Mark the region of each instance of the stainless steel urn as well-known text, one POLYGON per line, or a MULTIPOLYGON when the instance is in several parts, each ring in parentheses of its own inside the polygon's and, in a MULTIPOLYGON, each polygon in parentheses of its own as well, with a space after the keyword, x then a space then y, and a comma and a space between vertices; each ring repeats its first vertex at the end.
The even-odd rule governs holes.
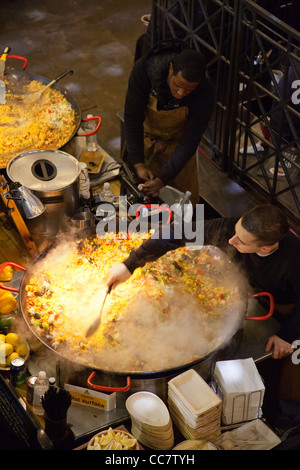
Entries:
MULTIPOLYGON (((59 231, 65 229, 66 218, 71 217, 76 213, 79 207, 79 186, 80 164, 76 158, 60 150, 33 150, 21 154, 13 158, 9 163, 7 167, 7 174, 9 179, 14 183, 18 183, 32 191, 42 202, 46 206, 46 210, 42 214, 35 218, 29 219, 24 218, 32 237, 40 251, 45 248, 54 241, 59 231)), ((20 211, 22 215, 22 207, 20 211)))

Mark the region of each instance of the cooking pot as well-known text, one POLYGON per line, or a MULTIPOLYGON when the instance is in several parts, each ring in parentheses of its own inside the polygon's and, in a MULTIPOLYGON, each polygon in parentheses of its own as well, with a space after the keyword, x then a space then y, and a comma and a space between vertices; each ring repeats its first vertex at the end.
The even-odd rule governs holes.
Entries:
MULTIPOLYGON (((7 166, 7 175, 12 183, 19 183, 23 186, 31 190, 42 202, 45 205, 46 209, 40 216, 26 221, 29 230, 37 246, 40 251, 54 241, 56 235, 64 226, 64 221, 65 217, 72 217, 78 209, 79 205, 79 176, 81 169, 78 160, 74 157, 60 150, 33 150, 21 154, 11 159, 7 166)), ((21 215, 23 211, 20 207, 21 215)))
MULTIPOLYGON (((91 371, 87 380, 88 385, 96 390, 126 392, 131 388, 132 379, 145 380, 153 380, 167 377, 171 377, 187 369, 197 367, 206 361, 216 353, 216 349, 188 363, 162 370, 158 370, 142 372, 125 371, 121 372, 112 370, 104 370, 100 368, 87 366, 91 371), (97 374, 109 378, 109 381, 119 379, 122 385, 114 387, 94 383, 94 379, 97 378, 97 374), (124 386, 124 380, 127 380, 124 386)), ((26 299, 27 294, 25 288, 28 284, 30 279, 35 272, 35 268, 38 262, 46 256, 51 248, 47 247, 33 262, 27 269, 13 263, 4 263, 0 269, 0 273, 5 266, 10 265, 18 269, 25 271, 19 290, 6 287, 2 288, 15 292, 19 292, 19 308, 26 323, 35 336, 48 348, 56 354, 58 358, 65 359, 72 362, 72 358, 66 357, 54 349, 49 342, 45 338, 40 336, 32 326, 30 313, 27 312, 26 299)), ((270 299, 270 309, 267 315, 260 317, 246 317, 249 320, 266 320, 273 314, 274 306, 274 300, 272 295, 266 292, 255 293, 253 297, 266 296, 270 299)), ((236 326, 236 331, 241 327, 244 320, 246 315, 248 303, 248 295, 243 297, 242 302, 239 303, 241 310, 237 315, 240 320, 240 324, 236 326)), ((224 347, 231 339, 235 332, 233 331, 229 337, 219 345, 219 349, 224 347)), ((82 367, 82 363, 78 366, 82 367)), ((197 330, 194 334, 197 335, 197 330)))
MULTIPOLYGON (((82 120, 81 114, 81 110, 75 98, 64 88, 56 84, 51 86, 62 93, 73 109, 75 113, 75 126, 73 131, 71 135, 67 135, 65 141, 62 145, 55 147, 58 148, 64 148, 72 139, 76 135, 84 137, 92 135, 98 132, 102 122, 102 119, 98 116, 94 116, 91 118, 87 118, 83 119, 84 122, 88 120, 92 119, 97 121, 97 125, 93 132, 89 133, 85 133, 77 134, 82 120)), ((18 71, 6 69, 5 76, 9 77, 10 82, 13 90, 15 90, 15 93, 21 92, 23 84, 27 84, 33 80, 37 81, 47 86, 52 80, 39 75, 25 72, 23 66, 23 71, 18 71)), ((20 153, 32 149, 24 148, 10 154, 12 158, 20 153)), ((27 60, 17 56, 13 56, 20 59, 27 60)), ((4 167, 0 169, 6 168, 4 167)))

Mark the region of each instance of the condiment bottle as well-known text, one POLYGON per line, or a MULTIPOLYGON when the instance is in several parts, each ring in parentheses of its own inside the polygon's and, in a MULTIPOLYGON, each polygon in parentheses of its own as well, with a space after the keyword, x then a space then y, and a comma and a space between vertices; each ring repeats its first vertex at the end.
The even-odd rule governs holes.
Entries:
POLYGON ((87 201, 89 200, 91 196, 90 187, 90 181, 87 167, 86 163, 82 162, 80 162, 80 166, 81 170, 79 177, 79 193, 80 197, 87 201))
POLYGON ((49 383, 45 371, 40 371, 34 385, 33 407, 33 412, 38 415, 43 415, 44 411, 41 400, 45 393, 48 389, 49 387, 49 383))
MULTIPOLYGON (((96 132, 95 134, 86 137, 86 149, 89 151, 96 151, 98 147, 97 134, 96 132)), ((84 129, 85 133, 90 133, 94 131, 97 126, 97 124, 96 120, 89 120, 84 123, 84 129)), ((90 114, 86 116, 88 119, 94 117, 92 116, 94 115, 90 114)))
POLYGON ((55 377, 50 377, 48 383, 49 381, 49 388, 54 388, 56 385, 56 381, 55 377))
POLYGON ((110 183, 109 182, 105 182, 103 186, 103 189, 101 193, 101 201, 109 203, 113 203, 114 201, 114 195, 110 187, 110 183))

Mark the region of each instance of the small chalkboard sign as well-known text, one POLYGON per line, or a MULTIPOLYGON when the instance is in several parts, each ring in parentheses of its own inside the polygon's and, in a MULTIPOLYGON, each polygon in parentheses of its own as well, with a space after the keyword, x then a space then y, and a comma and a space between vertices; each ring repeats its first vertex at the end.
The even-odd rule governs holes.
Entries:
POLYGON ((7 379, 0 373, 0 429, 6 431, 6 436, 5 440, 7 444, 7 449, 0 448, 4 450, 48 450, 53 449, 53 445, 45 432, 30 410, 25 407, 21 400, 19 395, 8 379, 7 379))

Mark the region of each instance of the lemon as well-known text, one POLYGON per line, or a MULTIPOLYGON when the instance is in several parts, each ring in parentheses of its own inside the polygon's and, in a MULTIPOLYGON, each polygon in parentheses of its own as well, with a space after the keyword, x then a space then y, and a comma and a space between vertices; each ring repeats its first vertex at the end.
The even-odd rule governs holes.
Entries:
POLYGON ((122 438, 123 440, 124 435, 123 433, 117 432, 116 435, 115 439, 117 443, 122 443, 122 438))
POLYGON ((105 435, 103 435, 101 436, 99 444, 102 446, 105 446, 109 444, 113 439, 111 435, 109 434, 105 435))
POLYGON ((16 350, 16 351, 19 355, 20 356, 25 356, 27 354, 28 350, 27 345, 24 343, 22 343, 18 345, 15 350, 16 350))
POLYGON ((17 357, 19 357, 19 354, 16 352, 12 352, 11 354, 7 356, 6 360, 6 364, 9 365, 10 365, 12 360, 17 357))
POLYGON ((5 335, 4 334, 0 334, 0 343, 4 342, 3 343, 5 342, 5 335))
POLYGON ((136 439, 135 439, 124 437, 122 441, 122 445, 129 448, 135 447, 134 446, 136 443, 136 439))
POLYGON ((112 441, 112 445, 111 445, 109 450, 122 450, 122 444, 118 443, 114 441, 112 441))
POLYGON ((10 332, 12 333, 8 333, 5 338, 5 342, 10 344, 14 346, 15 348, 18 345, 19 341, 19 335, 16 333, 10 332))
POLYGON ((0 361, 3 361, 3 358, 9 355, 13 352, 13 346, 11 344, 7 343, 0 343, 0 361))

